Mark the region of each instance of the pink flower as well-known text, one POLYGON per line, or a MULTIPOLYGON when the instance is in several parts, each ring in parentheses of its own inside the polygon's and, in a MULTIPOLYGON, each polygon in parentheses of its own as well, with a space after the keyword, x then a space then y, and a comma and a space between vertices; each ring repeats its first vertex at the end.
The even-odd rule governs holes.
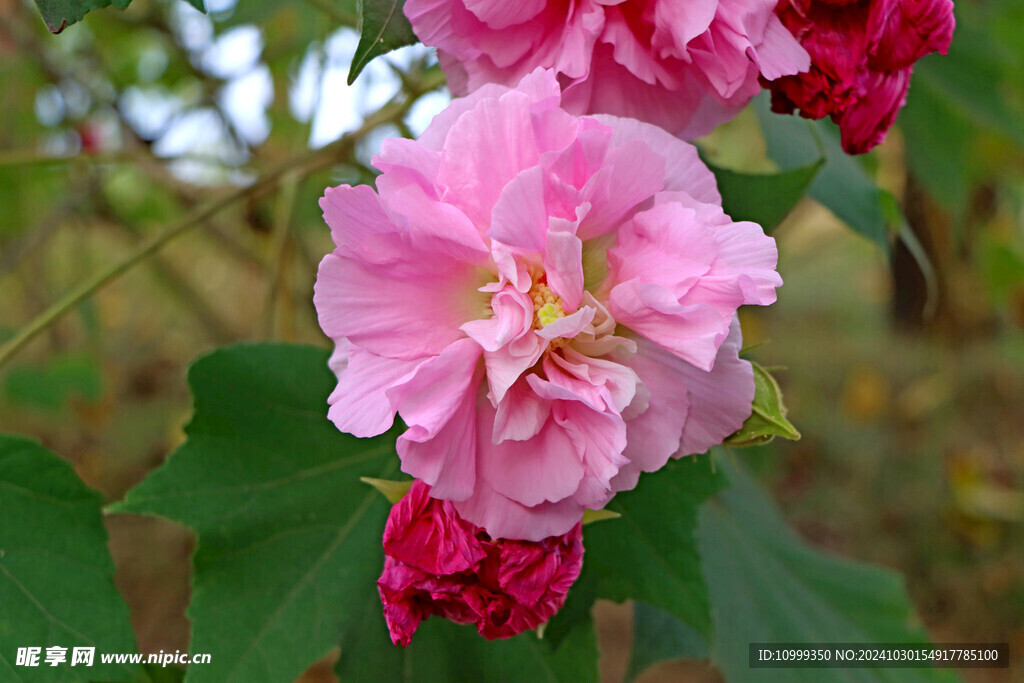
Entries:
POLYGON ((649 124, 607 116, 577 118, 562 110, 555 73, 538 69, 513 89, 491 84, 449 105, 418 140, 388 139, 373 162, 380 171, 376 193, 369 186, 329 188, 320 203, 337 247, 320 265, 314 300, 322 329, 337 342, 332 364, 340 382, 330 398, 329 416, 339 429, 364 438, 385 432, 398 412, 409 428, 396 442, 403 471, 431 485, 433 497, 452 501, 461 516, 496 538, 538 540, 565 533, 580 521, 585 508, 602 508, 616 491, 634 487, 640 472, 660 469, 670 457, 703 452, 739 427, 750 412, 754 388, 750 364, 737 358, 741 340, 734 316, 739 305, 773 303, 778 285, 775 244, 755 223, 731 221, 722 211, 714 179, 690 145, 649 124))
POLYGON ((406 0, 404 9, 418 37, 427 45, 436 46, 453 93, 463 96, 489 82, 512 86, 538 66, 554 69, 565 91, 563 107, 575 114, 605 113, 644 120, 690 139, 708 133, 715 126, 731 118, 759 91, 758 74, 770 79, 807 70, 809 57, 773 14, 774 0, 478 0, 406 0))
POLYGON ((829 115, 840 127, 844 151, 853 154, 864 153, 883 141, 905 100, 914 62, 934 50, 946 54, 952 38, 954 24, 952 0, 782 0, 775 12, 811 55, 812 67, 806 74, 784 76, 775 80, 764 75, 764 84, 772 90, 772 109, 780 113, 791 113, 799 107, 801 117, 816 119, 829 115))
POLYGON ((378 584, 386 619, 393 643, 407 646, 421 621, 434 614, 462 624, 475 623, 480 634, 490 640, 510 637, 548 621, 564 604, 568 590, 580 574, 583 559, 582 524, 577 524, 565 534, 538 541, 492 540, 483 530, 461 518, 451 503, 430 497, 430 487, 417 480, 405 496, 392 508, 384 531, 385 567, 378 584))

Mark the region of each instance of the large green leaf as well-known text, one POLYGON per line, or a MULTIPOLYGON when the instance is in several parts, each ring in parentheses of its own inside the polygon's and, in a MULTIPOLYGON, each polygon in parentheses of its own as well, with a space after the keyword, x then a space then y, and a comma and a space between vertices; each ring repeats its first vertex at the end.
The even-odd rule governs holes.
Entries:
POLYGON ((597 641, 589 614, 569 625, 565 636, 556 643, 548 638, 541 638, 532 630, 506 640, 488 641, 479 636, 474 626, 457 624, 438 618, 430 618, 423 622, 406 649, 391 644, 382 615, 382 608, 374 586, 369 585, 365 594, 371 597, 365 602, 362 623, 349 630, 341 644, 341 655, 336 670, 341 681, 374 683, 380 681, 410 683, 416 681, 431 683, 435 681, 478 683, 515 683, 519 682, 582 683, 599 681, 597 641))
POLYGON ((766 142, 769 157, 785 170, 805 168, 823 158, 826 161, 809 186, 808 195, 826 207, 856 232, 870 239, 887 252, 889 248, 888 225, 880 205, 880 190, 857 159, 846 154, 841 147, 836 127, 828 121, 807 121, 796 116, 776 114, 770 111, 770 102, 765 93, 754 99, 755 107, 766 142))
MULTIPOLYGON (((711 626, 707 592, 702 578, 695 531, 699 506, 724 484, 724 479, 714 470, 709 456, 700 456, 670 462, 657 473, 643 474, 636 489, 617 495, 608 507, 622 514, 621 518, 603 521, 585 527, 584 539, 586 550, 582 575, 573 590, 579 593, 577 604, 589 607, 584 598, 603 598, 621 602, 630 599, 640 600, 659 607, 703 634, 707 634, 711 626)), ((561 638, 561 623, 553 621, 549 631, 554 638, 561 638)), ((571 615, 573 606, 567 605, 564 611, 571 615)))
MULTIPOLYGON (((35 0, 38 9, 49 30, 53 33, 60 33, 68 26, 81 20, 88 12, 112 6, 122 10, 129 6, 132 0, 35 0)), ((192 6, 201 11, 205 11, 204 0, 187 0, 192 6)))
POLYGON ((641 602, 635 602, 633 612, 633 645, 626 676, 626 680, 633 680, 647 668, 660 661, 685 658, 706 659, 708 655, 706 644, 699 634, 667 613, 641 602))
MULTIPOLYGON (((1024 122, 1021 118, 1021 112, 1012 106, 1008 94, 1014 89, 1020 92, 1022 84, 1014 82, 1013 55, 992 37, 993 31, 988 18, 973 17, 973 11, 959 20, 948 55, 931 54, 915 65, 910 98, 915 90, 923 84, 941 96, 950 106, 968 117, 980 128, 988 128, 996 131, 1019 148, 1024 148, 1024 122)), ((1014 46, 1019 50, 1019 35, 1014 46)))
POLYGON ((716 177, 724 211, 735 221, 752 221, 760 224, 766 232, 771 232, 804 196, 825 161, 820 159, 807 165, 773 174, 754 174, 735 171, 707 164, 716 177))
POLYGON ((188 669, 187 680, 254 683, 293 680, 313 661, 325 655, 360 614, 382 565, 377 549, 388 507, 382 497, 358 478, 387 476, 395 468, 394 433, 366 441, 339 433, 326 418, 326 398, 336 382, 327 367, 327 352, 309 347, 278 345, 252 345, 220 350, 194 363, 188 377, 195 399, 195 415, 186 430, 189 439, 163 465, 112 508, 116 511, 158 515, 184 523, 198 532, 198 548, 194 558, 194 594, 188 613, 193 625, 192 651, 212 654, 212 664, 188 669))
MULTIPOLYGON (((1024 111, 1020 108, 1024 90, 1015 62, 1023 62, 1014 52, 1020 50, 1019 31, 1001 41, 998 26, 1008 21, 999 14, 1009 9, 995 4, 983 7, 958 6, 957 28, 947 57, 933 53, 917 63, 905 107, 897 120, 904 137, 908 168, 937 200, 958 215, 966 211, 974 183, 990 182, 1004 164, 1015 164, 1024 143, 1024 111)), ((1008 22, 1016 27, 1018 20, 1011 15, 1008 22)))
POLYGON ((950 680, 950 673, 923 669, 753 669, 748 666, 748 644, 754 642, 797 643, 853 642, 926 643, 925 633, 914 625, 914 615, 899 576, 891 571, 827 556, 809 547, 792 532, 762 490, 742 471, 729 472, 732 486, 704 505, 700 517, 700 545, 703 570, 710 594, 714 626, 710 654, 731 683, 778 681, 782 682, 811 681, 816 683, 834 681, 892 682, 950 680))
POLYGON ((374 58, 400 47, 413 44, 418 41, 408 20, 403 13, 405 0, 359 0, 360 30, 360 39, 351 63, 347 83, 352 84, 366 65, 374 58))
POLYGON ((130 653, 136 650, 127 607, 113 582, 114 566, 107 548, 107 535, 101 516, 102 497, 80 481, 70 465, 37 443, 21 437, 0 435, 0 550, 0 680, 33 681, 144 680, 142 669, 128 665, 103 665, 100 660, 101 653, 130 653), (18 648, 41 647, 38 667, 18 666, 16 656, 18 648), (94 647, 94 666, 70 665, 74 647, 94 647), (53 667, 45 664, 46 647, 66 647, 66 662, 53 667))

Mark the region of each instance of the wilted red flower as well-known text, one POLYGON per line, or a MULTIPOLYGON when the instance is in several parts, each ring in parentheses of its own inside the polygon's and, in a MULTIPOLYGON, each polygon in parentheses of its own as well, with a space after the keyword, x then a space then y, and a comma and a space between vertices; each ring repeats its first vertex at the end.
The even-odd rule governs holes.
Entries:
POLYGON ((462 519, 451 502, 429 497, 430 486, 416 480, 408 492, 391 510, 384 533, 385 565, 378 585, 391 638, 395 644, 408 645, 420 622, 434 614, 462 624, 475 623, 480 634, 490 640, 510 637, 544 623, 559 610, 582 568, 582 525, 578 524, 565 534, 538 541, 492 540, 484 530, 462 519))
POLYGON ((810 54, 812 63, 809 72, 761 82, 772 91, 772 110, 781 113, 792 113, 796 108, 804 118, 819 119, 827 115, 840 126, 844 151, 853 154, 864 153, 880 143, 905 102, 914 62, 934 50, 946 55, 952 38, 954 24, 952 0, 781 0, 775 13, 810 54))

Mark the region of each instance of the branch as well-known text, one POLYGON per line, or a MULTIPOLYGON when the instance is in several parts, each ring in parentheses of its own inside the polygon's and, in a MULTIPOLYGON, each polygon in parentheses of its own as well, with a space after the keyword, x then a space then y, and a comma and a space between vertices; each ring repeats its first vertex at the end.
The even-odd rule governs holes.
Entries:
POLYGON ((359 129, 320 149, 307 152, 280 165, 262 176, 248 186, 236 189, 205 202, 160 233, 147 240, 134 252, 119 262, 89 279, 68 293, 23 328, 0 349, 0 368, 4 367, 25 345, 86 299, 179 236, 236 201, 249 195, 277 185, 283 176, 290 174, 303 176, 352 154, 355 144, 381 125, 401 119, 420 95, 435 89, 443 83, 443 76, 427 74, 416 85, 415 92, 410 92, 406 97, 392 101, 366 119, 359 129))

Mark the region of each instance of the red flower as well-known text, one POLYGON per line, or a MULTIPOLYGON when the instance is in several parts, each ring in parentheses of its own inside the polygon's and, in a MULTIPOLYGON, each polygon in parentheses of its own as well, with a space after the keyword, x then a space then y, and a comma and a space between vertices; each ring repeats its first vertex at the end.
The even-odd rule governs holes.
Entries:
POLYGON ((582 527, 579 523, 563 536, 552 536, 538 542, 503 540, 494 541, 480 528, 462 519, 451 502, 430 498, 430 486, 416 480, 409 491, 391 510, 384 533, 385 565, 378 585, 391 638, 395 644, 408 645, 420 622, 433 614, 464 624, 474 623, 481 635, 490 640, 510 637, 544 623, 559 610, 582 567, 582 527))
POLYGON ((934 50, 946 55, 952 38, 954 24, 952 0, 781 0, 775 13, 811 56, 812 64, 808 72, 761 82, 772 91, 772 110, 781 113, 792 113, 796 108, 804 118, 818 119, 828 115, 840 126, 844 151, 853 154, 866 152, 882 141, 905 101, 914 62, 934 50))

